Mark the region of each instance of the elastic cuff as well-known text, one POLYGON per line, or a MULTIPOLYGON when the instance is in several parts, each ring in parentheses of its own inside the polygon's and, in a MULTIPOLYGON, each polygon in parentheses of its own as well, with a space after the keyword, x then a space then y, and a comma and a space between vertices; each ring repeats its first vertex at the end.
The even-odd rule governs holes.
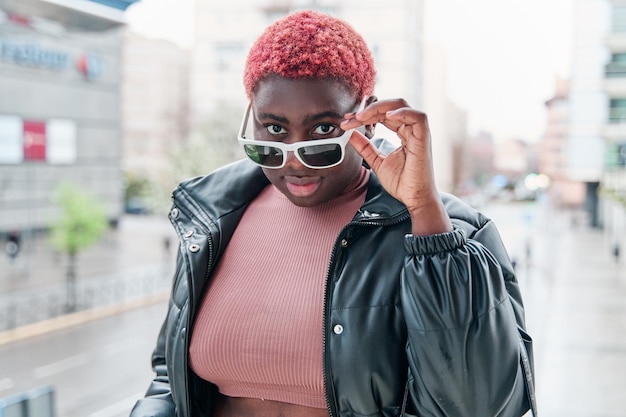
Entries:
POLYGON ((409 252, 419 255, 434 254, 442 252, 455 250, 463 246, 466 242, 466 237, 465 233, 462 229, 454 228, 454 231, 439 234, 423 236, 416 236, 409 234, 405 235, 405 249, 409 252))

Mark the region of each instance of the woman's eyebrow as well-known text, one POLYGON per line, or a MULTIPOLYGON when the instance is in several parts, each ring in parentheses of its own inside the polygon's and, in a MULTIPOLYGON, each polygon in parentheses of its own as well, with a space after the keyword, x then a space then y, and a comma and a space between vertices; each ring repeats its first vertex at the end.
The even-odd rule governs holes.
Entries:
MULTIPOLYGON (((304 119, 306 123, 307 122, 314 122, 319 120, 331 118, 338 119, 343 119, 343 115, 336 111, 331 110, 313 114, 306 115, 304 119)), ((289 120, 285 117, 270 113, 259 113, 256 119, 263 120, 272 120, 286 125, 289 124, 289 120)))
POLYGON ((305 120, 310 122, 313 121, 330 118, 339 119, 343 119, 343 115, 338 112, 334 111, 326 111, 324 112, 308 115, 305 118, 305 120))
POLYGON ((287 118, 270 113, 259 113, 257 117, 258 120, 265 120, 269 119, 283 124, 287 124, 290 122, 287 118))

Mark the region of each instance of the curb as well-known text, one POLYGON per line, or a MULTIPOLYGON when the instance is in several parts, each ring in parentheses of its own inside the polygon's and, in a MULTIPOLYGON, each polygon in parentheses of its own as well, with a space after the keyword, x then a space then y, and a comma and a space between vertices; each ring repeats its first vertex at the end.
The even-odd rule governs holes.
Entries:
POLYGON ((67 328, 135 309, 154 304, 167 301, 169 298, 169 290, 159 293, 134 300, 112 305, 100 307, 68 314, 9 330, 0 333, 0 346, 42 335, 51 332, 67 328))

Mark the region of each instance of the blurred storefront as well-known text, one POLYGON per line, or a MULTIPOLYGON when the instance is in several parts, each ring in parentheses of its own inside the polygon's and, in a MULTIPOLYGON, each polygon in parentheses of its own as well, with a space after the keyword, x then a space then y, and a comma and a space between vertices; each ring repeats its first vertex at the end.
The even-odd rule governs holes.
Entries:
POLYGON ((16 232, 45 229, 58 213, 53 199, 55 186, 64 181, 68 181, 89 192, 104 203, 110 221, 115 222, 122 212, 121 143, 120 91, 121 29, 124 24, 124 10, 137 0, 0 0, 0 236, 16 232))

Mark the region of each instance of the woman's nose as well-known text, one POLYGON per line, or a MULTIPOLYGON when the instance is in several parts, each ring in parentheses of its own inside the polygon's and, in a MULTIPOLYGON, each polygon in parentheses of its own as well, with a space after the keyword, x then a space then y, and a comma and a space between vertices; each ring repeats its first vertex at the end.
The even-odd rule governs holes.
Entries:
POLYGON ((294 151, 287 151, 286 156, 286 160, 285 165, 288 165, 297 168, 305 167, 302 163, 297 157, 294 151))

